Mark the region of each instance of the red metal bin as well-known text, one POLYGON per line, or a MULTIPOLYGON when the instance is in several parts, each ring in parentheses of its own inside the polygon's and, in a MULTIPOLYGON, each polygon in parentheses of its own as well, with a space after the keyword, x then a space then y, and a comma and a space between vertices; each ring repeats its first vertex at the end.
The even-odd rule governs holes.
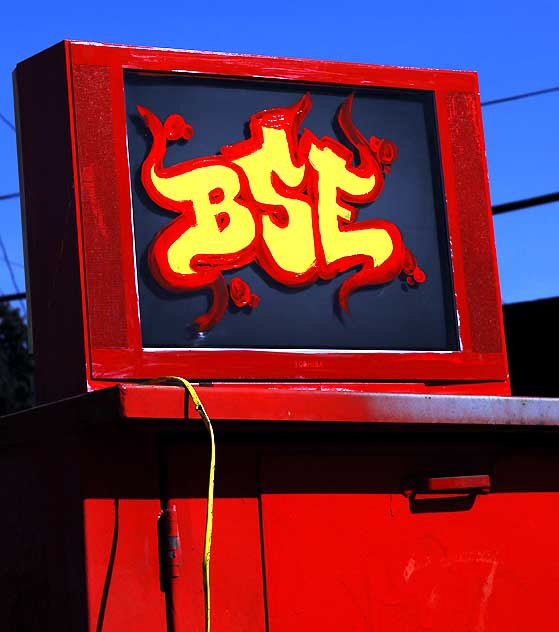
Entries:
MULTIPOLYGON (((326 409, 313 389, 286 396, 274 419, 257 418, 241 405, 226 406, 230 393, 214 388, 199 389, 215 422, 218 451, 214 543, 212 554, 212 625, 217 631, 366 630, 417 631, 556 630, 557 606, 554 597, 559 580, 554 524, 559 514, 558 400, 452 396, 358 395, 366 415, 359 416, 357 403, 338 408, 334 392, 326 409), (340 423, 344 411, 352 410, 354 423, 340 423)), ((201 566, 209 447, 205 431, 191 410, 185 422, 183 389, 170 387, 123 386, 88 394, 5 418, 2 437, 3 517, 1 598, 5 629, 94 631, 131 630, 204 630, 201 566), (176 506, 181 560, 174 586, 173 626, 161 592, 157 516, 170 502, 176 506), (160 414, 155 416, 152 402, 157 401, 160 414)), ((278 393, 262 392, 260 410, 278 393)))

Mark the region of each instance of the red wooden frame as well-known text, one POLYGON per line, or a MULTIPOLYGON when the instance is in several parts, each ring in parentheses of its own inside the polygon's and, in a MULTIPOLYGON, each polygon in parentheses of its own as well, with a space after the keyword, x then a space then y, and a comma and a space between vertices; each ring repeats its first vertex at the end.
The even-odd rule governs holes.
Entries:
MULTIPOLYGON (((62 211, 57 219, 38 220, 37 187, 58 187, 60 197, 75 208, 73 245, 61 255, 65 266, 80 267, 79 295, 75 280, 66 303, 82 320, 71 326, 71 343, 83 346, 83 357, 62 362, 64 370, 78 376, 73 387, 37 386, 47 400, 58 394, 71 395, 80 390, 102 387, 112 382, 177 374, 196 380, 375 382, 374 390, 383 390, 383 383, 403 382, 401 391, 454 392, 482 392, 508 393, 508 377, 477 79, 476 73, 387 67, 382 66, 106 45, 67 41, 17 66, 16 85, 20 102, 19 137, 28 225, 55 233, 70 219, 62 211), (226 350, 169 350, 149 351, 142 349, 136 283, 125 119, 123 69, 188 73, 213 77, 277 79, 352 86, 371 86, 432 91, 435 96, 437 120, 461 351, 451 352, 306 352, 226 350), (24 148, 37 128, 43 97, 36 87, 39 74, 56 67, 66 82, 67 113, 52 124, 71 146, 71 166, 67 159, 58 183, 38 174, 43 165, 24 148), (33 92, 35 105, 22 103, 33 92), (68 193, 70 184, 76 183, 74 194, 68 193)), ((28 246, 32 292, 44 281, 54 252, 31 242, 28 246)), ((55 357, 62 337, 70 334, 53 322, 49 330, 49 343, 43 330, 34 340, 49 358, 55 357)), ((49 311, 49 296, 31 302, 35 321, 49 311)), ((53 381, 45 360, 38 356, 39 372, 45 384, 53 381)))

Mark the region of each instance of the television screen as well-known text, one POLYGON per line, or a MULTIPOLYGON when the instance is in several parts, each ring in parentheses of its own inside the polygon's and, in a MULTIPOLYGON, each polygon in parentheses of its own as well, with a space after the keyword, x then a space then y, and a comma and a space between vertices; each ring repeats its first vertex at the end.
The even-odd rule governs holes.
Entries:
MULTIPOLYGON (((453 293, 433 94, 425 91, 340 87, 274 82, 243 82, 126 71, 124 76, 135 251, 142 343, 145 348, 267 348, 274 349, 459 350, 459 342, 453 293), (213 168, 198 161, 212 159, 237 164, 248 177, 247 207, 247 234, 237 246, 227 247, 227 232, 235 230, 235 220, 228 219, 228 201, 203 205, 194 201, 187 183, 179 186, 188 208, 179 200, 150 195, 151 176, 143 183, 141 173, 158 139, 157 134, 171 117, 180 117, 189 127, 188 138, 166 141, 156 168, 181 172, 194 166, 191 178, 202 177, 213 168), (218 279, 190 283, 185 271, 193 257, 203 257, 212 238, 216 237, 218 279), (257 305, 239 305, 230 295, 224 310, 207 325, 202 321, 209 302, 219 302, 219 284, 234 290, 236 282, 256 297, 257 305), (179 221, 185 224, 171 240, 176 250, 184 241, 184 258, 177 262, 177 272, 162 278, 156 250, 179 221), (342 155, 339 176, 312 162, 312 154, 324 142, 342 155), (363 186, 365 200, 351 203, 352 190, 343 192, 343 181, 368 160, 377 163, 351 186, 363 186), (393 254, 401 242, 411 255, 402 254, 386 274, 376 275, 383 254, 380 234, 393 254), (299 117, 292 130, 291 144, 300 166, 281 153, 288 149, 287 126, 290 111, 299 117), (383 164, 384 154, 375 151, 370 139, 378 139, 394 154, 383 164), (305 181, 316 179, 316 193, 307 185, 295 199, 288 194, 305 181), (344 131, 339 122, 344 110, 357 138, 344 131), (263 145, 247 149, 246 141, 257 140, 260 128, 266 133, 263 145), (233 251, 252 246, 246 258, 230 261, 233 251), (344 221, 343 213, 351 217, 330 236, 328 222, 344 221), (341 249, 319 266, 318 259, 327 256, 327 247, 341 249), (274 131, 284 146, 271 147, 273 136, 267 130, 274 131), (303 137, 313 134, 310 151, 303 147, 303 137), (230 222, 224 229, 217 225, 221 212, 230 222), (206 220, 215 224, 205 233, 199 228, 206 220), (278 126, 276 117, 286 116, 285 130, 278 126), (416 282, 410 265, 417 260, 416 282), (270 189, 262 193, 260 179, 270 189), (342 201, 336 199, 336 189, 340 188, 342 201), (294 239, 299 245, 296 252, 292 251, 294 239), (340 246, 328 246, 335 239, 340 246)), ((220 184, 218 173, 208 181, 206 195, 220 184)), ((178 183, 182 175, 168 176, 160 186, 160 192, 174 179, 178 183)))

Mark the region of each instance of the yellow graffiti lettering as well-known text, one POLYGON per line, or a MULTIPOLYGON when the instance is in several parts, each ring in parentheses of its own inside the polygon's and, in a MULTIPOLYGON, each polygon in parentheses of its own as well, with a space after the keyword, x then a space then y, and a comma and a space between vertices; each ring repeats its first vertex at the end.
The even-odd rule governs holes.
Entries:
POLYGON ((181 274, 194 274, 198 271, 192 269, 191 262, 196 255, 223 255, 238 252, 250 246, 256 235, 255 225, 251 212, 233 199, 240 193, 239 179, 235 170, 223 165, 208 165, 168 178, 159 178, 152 167, 151 178, 154 188, 165 198, 178 202, 191 201, 195 212, 195 225, 188 229, 171 244, 167 253, 169 265, 172 271, 181 274))
POLYGON ((325 260, 327 265, 349 256, 358 254, 371 257, 377 267, 389 258, 393 251, 393 241, 387 230, 380 228, 361 228, 359 223, 354 223, 355 209, 350 209, 340 204, 339 192, 355 196, 363 196, 374 190, 376 179, 374 174, 369 177, 361 177, 349 171, 345 160, 332 151, 329 147, 320 148, 313 144, 309 153, 309 162, 318 174, 318 209, 319 227, 325 260), (348 223, 347 230, 339 230, 339 218, 348 223))
POLYGON ((274 205, 284 208, 286 212, 286 222, 275 222, 271 216, 266 214, 262 217, 263 239, 277 265, 285 271, 297 274, 305 272, 314 264, 316 256, 313 240, 312 212, 310 203, 303 200, 282 196, 274 187, 272 180, 274 173, 288 187, 295 188, 302 184, 306 166, 295 166, 292 161, 285 129, 262 127, 263 143, 261 148, 233 161, 243 169, 247 176, 252 194, 257 202, 267 205, 274 205))

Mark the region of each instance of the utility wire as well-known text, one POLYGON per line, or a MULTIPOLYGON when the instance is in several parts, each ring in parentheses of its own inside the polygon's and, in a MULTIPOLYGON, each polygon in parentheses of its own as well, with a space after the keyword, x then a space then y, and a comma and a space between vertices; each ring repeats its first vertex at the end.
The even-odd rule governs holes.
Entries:
MULTIPOLYGON (((20 268, 24 268, 25 267, 24 263, 23 263, 9 259, 9 261, 11 264, 20 268)), ((0 295, 2 295, 2 293, 0 290, 0 295)))
POLYGON ((550 93, 555 91, 559 91, 559 86, 551 88, 525 93, 520 94, 502 98, 481 102, 481 106, 485 106, 497 104, 526 98, 540 95, 550 93))
MULTIPOLYGON (((3 256, 9 271, 14 288, 19 295, 20 292, 10 260, 9 260, 5 246, 0 235, 0 249, 2 250, 3 256)), ((25 318, 25 307, 24 303, 20 298, 20 305, 23 311, 24 316, 25 318)))
POLYGON ((1 120, 9 127, 10 127, 15 133, 16 129, 13 123, 0 112, 0 120, 1 120))
POLYGON ((26 294, 22 292, 19 292, 19 293, 0 295, 0 302, 8 302, 14 300, 26 300, 26 294))
POLYGON ((559 201, 559 192, 548 194, 507 203, 496 205, 492 207, 493 215, 497 214, 527 208, 559 201))
MULTIPOLYGON (((11 261, 8 256, 2 239, 0 235, 0 245, 6 265, 7 265, 16 293, 15 294, 7 295, 2 294, 0 297, 0 301, 4 301, 19 300, 23 313, 24 319, 26 316, 26 308, 24 302, 26 299, 26 295, 24 292, 20 292, 12 266, 12 264, 20 266, 21 264, 11 261)), ((0 118, 12 131, 16 132, 15 125, 6 117, 0 112, 0 118)), ((0 201, 16 198, 20 196, 20 192, 12 193, 0 195, 0 201)))

